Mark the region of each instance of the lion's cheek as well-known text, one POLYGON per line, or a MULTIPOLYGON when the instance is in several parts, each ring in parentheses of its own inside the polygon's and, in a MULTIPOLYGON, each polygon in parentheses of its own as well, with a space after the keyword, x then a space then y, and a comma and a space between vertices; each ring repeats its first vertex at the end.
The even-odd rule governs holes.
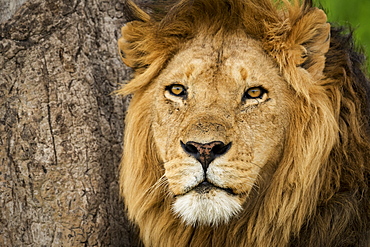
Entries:
POLYGON ((175 140, 174 136, 172 132, 167 129, 170 129, 176 131, 178 127, 174 125, 170 127, 165 127, 169 124, 167 123, 173 123, 177 121, 170 120, 166 123, 156 122, 160 120, 157 120, 152 123, 152 127, 153 139, 156 147, 156 151, 158 152, 160 157, 162 161, 166 162, 175 159, 180 159, 182 158, 181 153, 182 155, 182 152, 179 140, 175 140), (176 154, 180 152, 180 155, 176 154))
POLYGON ((260 167, 256 165, 251 163, 238 161, 230 162, 219 162, 216 161, 211 165, 207 171, 207 177, 209 181, 220 187, 224 188, 228 188, 232 189, 233 193, 240 195, 247 195, 252 189, 259 175, 260 167))
POLYGON ((171 192, 175 195, 180 195, 184 194, 204 180, 204 174, 203 170, 201 166, 197 161, 190 158, 184 159, 177 159, 169 161, 164 164, 165 172, 165 176, 168 181, 168 186, 171 192))

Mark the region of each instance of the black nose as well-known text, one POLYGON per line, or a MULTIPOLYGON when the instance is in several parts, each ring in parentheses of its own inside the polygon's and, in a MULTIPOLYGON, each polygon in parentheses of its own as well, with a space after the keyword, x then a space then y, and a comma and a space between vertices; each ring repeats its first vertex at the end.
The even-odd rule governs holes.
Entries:
POLYGON ((230 148, 232 143, 231 142, 226 145, 223 142, 219 141, 215 141, 208 143, 204 144, 190 141, 185 144, 181 141, 181 145, 184 151, 190 155, 194 157, 201 163, 204 170, 205 171, 207 170, 210 163, 216 158, 225 154, 230 148))

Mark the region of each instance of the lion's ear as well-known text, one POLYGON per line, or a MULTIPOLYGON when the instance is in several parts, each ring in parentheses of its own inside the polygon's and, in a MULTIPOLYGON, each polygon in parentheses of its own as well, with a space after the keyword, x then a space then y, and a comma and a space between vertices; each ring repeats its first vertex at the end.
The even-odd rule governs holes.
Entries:
POLYGON ((325 54, 328 52, 330 44, 330 25, 327 21, 326 14, 321 10, 316 8, 304 15, 296 24, 292 29, 291 35, 291 39, 296 45, 300 47, 301 53, 296 55, 296 65, 300 66, 308 71, 313 77, 317 79, 322 73, 324 69, 325 65, 325 54))
POLYGON ((277 45, 272 45, 274 50, 273 55, 277 58, 279 63, 284 67, 301 67, 311 74, 314 79, 319 79, 322 75, 325 65, 325 54, 328 52, 330 44, 330 25, 327 21, 327 16, 323 11, 317 8, 311 8, 304 10, 301 9, 301 14, 296 14, 291 12, 289 17, 284 24, 286 28, 284 31, 284 35, 276 35, 282 39, 276 41, 276 38, 272 38, 273 42, 281 42, 277 45))
POLYGON ((126 20, 129 22, 121 28, 122 37, 118 41, 118 46, 121 58, 126 65, 136 70, 144 69, 151 64, 149 52, 152 38, 155 28, 156 23, 151 17, 132 2, 127 0, 124 7, 126 20))

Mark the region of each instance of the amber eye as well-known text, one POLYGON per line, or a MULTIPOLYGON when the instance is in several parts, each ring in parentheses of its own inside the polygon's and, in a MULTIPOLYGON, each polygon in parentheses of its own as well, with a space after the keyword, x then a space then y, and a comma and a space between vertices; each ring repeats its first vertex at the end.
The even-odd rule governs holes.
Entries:
POLYGON ((266 90, 261 87, 252 87, 254 88, 250 88, 244 93, 243 98, 244 99, 253 99, 262 98, 262 97, 266 92, 266 90))
POLYGON ((171 85, 167 87, 166 86, 166 90, 170 92, 172 95, 181 97, 186 96, 186 90, 184 86, 179 84, 173 84, 171 85))

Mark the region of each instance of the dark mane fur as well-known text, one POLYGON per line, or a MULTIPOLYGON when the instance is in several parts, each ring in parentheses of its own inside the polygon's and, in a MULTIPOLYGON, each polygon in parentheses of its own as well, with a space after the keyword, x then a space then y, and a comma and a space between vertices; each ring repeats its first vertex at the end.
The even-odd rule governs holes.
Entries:
POLYGON ((370 84, 363 70, 365 66, 365 56, 357 51, 354 45, 352 33, 343 27, 332 27, 330 48, 326 56, 326 63, 324 73, 329 77, 335 79, 333 87, 339 87, 343 97, 340 103, 340 117, 339 122, 340 126, 340 146, 333 150, 331 154, 331 161, 327 173, 331 174, 332 180, 326 184, 325 191, 330 191, 333 195, 327 199, 323 198, 316 214, 321 220, 312 219, 305 224, 298 237, 293 238, 291 246, 323 246, 329 243, 333 246, 368 246, 370 242, 370 196, 369 192, 370 176, 370 154, 369 141, 370 125, 369 121, 370 111, 370 84), (329 237, 326 232, 334 232, 329 237))

